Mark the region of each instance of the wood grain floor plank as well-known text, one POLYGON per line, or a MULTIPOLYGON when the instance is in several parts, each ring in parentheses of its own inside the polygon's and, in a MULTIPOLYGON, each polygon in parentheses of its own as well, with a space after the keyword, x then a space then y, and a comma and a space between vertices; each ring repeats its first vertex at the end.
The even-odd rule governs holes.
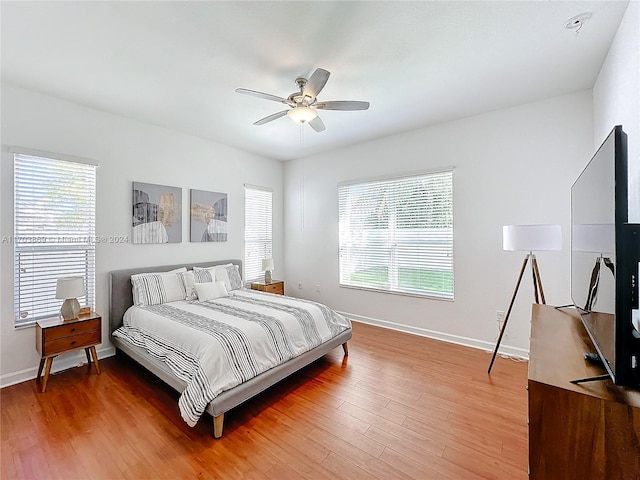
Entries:
POLYGON ((271 480, 299 480, 302 478, 306 478, 308 477, 303 477, 296 471, 289 466, 281 462, 278 462, 266 471, 264 478, 271 480))
POLYGON ((341 349, 335 349, 320 360, 225 415, 225 435, 218 441, 211 436, 211 418, 206 414, 192 429, 184 423, 176 406, 179 394, 123 355, 101 361, 102 376, 88 375, 85 368, 75 368, 50 376, 46 394, 41 394, 35 380, 0 389, 0 476, 4 479, 127 479, 160 478, 313 480, 338 479, 415 480, 432 479, 478 480, 482 478, 516 480, 527 478, 527 365, 498 358, 491 376, 486 375, 489 353, 356 323, 348 357, 343 357, 341 349))
POLYGON ((401 454, 390 448, 386 447, 381 456, 380 459, 412 478, 416 480, 439 480, 452 478, 451 476, 444 474, 425 465, 425 461, 421 462, 417 462, 406 456, 401 454))
POLYGON ((388 430, 372 426, 365 435, 387 447, 397 449, 407 456, 428 467, 428 463, 424 463, 430 456, 441 457, 445 448, 445 444, 439 440, 433 440, 416 434, 408 429, 404 429, 409 435, 403 435, 404 432, 397 430, 392 434, 388 430))
POLYGON ((348 462, 356 466, 361 470, 367 472, 367 474, 379 479, 386 479, 391 478, 399 480, 410 480, 410 478, 388 464, 360 449, 342 440, 336 436, 330 433, 325 431, 321 428, 317 428, 310 432, 309 437, 319 444, 324 445, 342 458, 341 463, 348 462))
POLYGON ((314 421, 323 422, 334 422, 364 434, 371 425, 367 422, 359 419, 339 409, 330 409, 323 407, 318 403, 309 401, 303 397, 297 396, 284 399, 273 407, 288 415, 297 417, 303 421, 307 421, 313 418, 314 421))
POLYGON ((500 459, 485 455, 473 449, 460 445, 454 447, 450 446, 445 447, 442 457, 451 462, 461 466, 463 465, 480 475, 486 478, 494 478, 499 479, 506 478, 516 480, 525 480, 529 477, 527 472, 512 466, 509 462, 500 461, 500 459))
MULTIPOLYGON (((472 470, 450 462, 442 457, 426 454, 424 459, 420 462, 414 460, 398 452, 391 448, 387 448, 383 453, 381 458, 387 462, 401 466, 404 466, 404 471, 413 472, 416 476, 416 480, 422 480, 420 473, 424 468, 428 468, 427 472, 437 472, 433 477, 437 479, 468 480, 487 480, 487 477, 479 475, 472 470)), ((506 476, 502 480, 509 480, 506 476)), ((500 477, 488 477, 494 479, 500 477)))
POLYGON ((485 455, 495 458, 501 456, 503 449, 503 441, 499 438, 491 437, 490 435, 468 430, 462 430, 458 429, 446 422, 440 425, 436 426, 429 424, 428 425, 414 419, 408 418, 403 426, 410 430, 428 438, 435 438, 443 442, 445 446, 449 445, 451 446, 462 445, 479 450, 485 455))
POLYGON ((380 478, 372 475, 358 465, 345 458, 342 456, 332 452, 323 462, 323 464, 331 476, 336 475, 343 475, 347 478, 351 479, 374 480, 380 480, 380 478))

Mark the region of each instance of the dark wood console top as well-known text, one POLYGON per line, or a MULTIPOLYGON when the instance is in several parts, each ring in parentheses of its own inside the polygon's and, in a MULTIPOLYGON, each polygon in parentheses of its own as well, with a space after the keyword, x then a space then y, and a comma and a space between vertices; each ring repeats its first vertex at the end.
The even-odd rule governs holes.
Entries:
POLYGON ((591 365, 584 360, 583 353, 596 351, 575 309, 564 309, 558 310, 551 306, 534 304, 532 308, 532 319, 529 370, 529 380, 575 392, 640 408, 640 391, 616 386, 610 380, 591 382, 575 385, 570 383, 571 380, 601 375, 606 373, 604 368, 591 365))

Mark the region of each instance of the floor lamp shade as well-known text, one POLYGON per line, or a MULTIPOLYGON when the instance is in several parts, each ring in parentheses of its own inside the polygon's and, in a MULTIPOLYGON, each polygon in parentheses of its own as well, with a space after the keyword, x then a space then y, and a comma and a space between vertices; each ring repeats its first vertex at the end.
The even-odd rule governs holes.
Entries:
POLYGON ((512 251, 529 251, 527 252, 546 250, 562 250, 562 231, 560 225, 554 225, 546 224, 544 225, 509 225, 503 226, 503 250, 512 251))
POLYGON ((80 308, 77 298, 85 295, 84 278, 82 277, 62 277, 57 280, 56 291, 56 298, 65 300, 61 308, 61 314, 64 320, 77 319, 80 308))

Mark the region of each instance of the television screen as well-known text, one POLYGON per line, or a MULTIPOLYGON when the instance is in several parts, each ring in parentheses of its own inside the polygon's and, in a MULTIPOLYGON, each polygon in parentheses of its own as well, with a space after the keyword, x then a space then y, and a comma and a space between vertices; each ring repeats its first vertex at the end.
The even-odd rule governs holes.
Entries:
POLYGON ((633 317, 638 315, 638 263, 640 259, 640 225, 629 224, 627 136, 618 125, 609 135, 571 187, 571 292, 573 303, 580 313, 582 321, 609 375, 618 385, 637 386, 640 375, 640 334, 634 326, 633 317))
POLYGON ((615 370, 615 344, 614 340, 615 322, 615 219, 615 141, 611 134, 594 156, 572 187, 571 194, 571 293, 574 304, 583 314, 583 320, 588 323, 587 328, 593 339, 601 357, 606 359, 606 365, 612 375, 615 370))

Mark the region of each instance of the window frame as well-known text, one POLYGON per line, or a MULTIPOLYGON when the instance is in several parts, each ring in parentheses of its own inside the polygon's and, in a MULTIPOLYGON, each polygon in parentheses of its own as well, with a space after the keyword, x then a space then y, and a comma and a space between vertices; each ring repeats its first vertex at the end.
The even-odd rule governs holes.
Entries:
MULTIPOLYGON (((446 167, 426 171, 346 181, 339 183, 337 188, 338 200, 338 265, 339 287, 382 293, 448 301, 455 301, 454 229, 454 167, 446 167), (345 204, 344 193, 345 189, 378 185, 395 185, 396 190, 403 181, 417 180, 437 176, 443 176, 448 177, 448 185, 450 196, 446 199, 449 204, 447 214, 450 218, 448 240, 449 251, 447 255, 449 266, 442 271, 450 272, 450 291, 443 288, 439 290, 427 289, 420 291, 416 289, 400 288, 400 266, 408 266, 407 262, 399 261, 398 243, 390 242, 393 253, 389 250, 389 257, 397 260, 390 259, 387 264, 380 263, 375 268, 386 269, 387 281, 390 285, 382 286, 374 281, 366 285, 366 280, 360 281, 345 281, 345 276, 355 274, 354 265, 353 256, 345 261, 345 255, 349 255, 349 246, 345 244, 345 238, 351 238, 351 234, 344 231, 346 221, 344 214, 345 204), (390 274, 389 269, 394 270, 390 274)), ((390 237, 402 231, 402 227, 398 227, 399 208, 394 213, 389 215, 388 223, 393 224, 394 233, 387 233, 390 237)), ((365 268, 373 269, 375 260, 361 263, 365 268)), ((414 250, 409 255, 420 256, 414 250)), ((394 199, 398 200, 400 196, 395 194, 394 199)), ((378 242, 378 245, 372 244, 379 247, 383 242, 378 242)), ((373 254, 380 254, 379 250, 373 254)), ((397 203, 395 208, 401 205, 397 203)), ((379 260, 383 257, 378 256, 379 260)))
POLYGON ((273 191, 271 188, 245 184, 244 187, 245 217, 244 242, 244 280, 245 284, 260 281, 264 279, 264 273, 261 277, 262 269, 261 265, 263 258, 272 258, 273 254, 273 191), (251 230, 248 225, 250 220, 249 215, 258 213, 249 211, 250 206, 247 198, 248 192, 256 196, 262 195, 269 197, 269 205, 260 206, 269 212, 270 217, 270 221, 266 222, 257 229, 264 228, 264 240, 249 237, 251 230), (251 252, 256 250, 261 252, 256 255, 263 255, 258 258, 250 258, 251 252), (263 244, 263 248, 248 248, 249 243, 258 244, 263 244))
POLYGON ((9 148, 14 157, 13 164, 13 260, 14 270, 13 275, 14 329, 34 326, 38 320, 58 316, 63 300, 55 298, 57 279, 66 276, 82 276, 85 280, 85 296, 79 298, 79 302, 95 310, 96 296, 96 250, 95 246, 97 163, 91 160, 25 149, 9 148), (46 192, 47 189, 64 188, 56 193, 64 197, 47 221, 40 223, 41 234, 37 234, 36 221, 29 219, 29 215, 42 209, 42 201, 51 201, 46 192), (63 211, 75 202, 83 207, 71 211, 79 220, 79 224, 69 220, 69 214, 63 211), (74 190, 69 189, 70 176, 76 174, 74 190), (25 263, 33 266, 30 273, 25 272, 25 263), (34 175, 34 171, 42 171, 41 177, 34 175))

